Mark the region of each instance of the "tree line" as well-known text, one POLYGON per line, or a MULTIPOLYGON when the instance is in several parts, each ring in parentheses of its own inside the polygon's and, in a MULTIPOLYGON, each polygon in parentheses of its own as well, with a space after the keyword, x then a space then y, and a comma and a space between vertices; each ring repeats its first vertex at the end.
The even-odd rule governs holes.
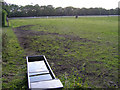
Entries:
POLYGON ((77 16, 82 15, 118 15, 118 8, 114 9, 109 9, 109 10, 102 8, 76 8, 71 6, 63 8, 61 7, 56 7, 56 8, 51 5, 43 6, 39 6, 38 4, 34 5, 19 6, 19 5, 12 4, 8 4, 4 2, 3 9, 5 9, 7 11, 8 15, 8 17, 32 17, 36 16, 34 17, 43 16, 74 16, 79 15, 77 16))

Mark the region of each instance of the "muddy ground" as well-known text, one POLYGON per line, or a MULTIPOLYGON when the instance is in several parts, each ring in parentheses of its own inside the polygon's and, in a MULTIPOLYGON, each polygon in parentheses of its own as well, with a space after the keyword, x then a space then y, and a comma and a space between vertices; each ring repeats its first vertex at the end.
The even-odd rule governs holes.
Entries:
MULTIPOLYGON (((64 34, 54 33, 47 32, 43 31, 38 31, 28 30, 26 29, 30 27, 34 25, 28 25, 24 26, 21 26, 13 29, 17 37, 20 44, 23 48, 25 51, 26 55, 33 55, 40 54, 41 51, 37 50, 33 51, 30 45, 33 39, 36 40, 36 38, 31 38, 34 36, 38 36, 47 35, 59 37, 57 38, 56 39, 57 43, 62 42, 67 45, 64 45, 63 47, 65 51, 63 52, 67 52, 70 48, 70 44, 72 44, 66 43, 69 39, 70 41, 71 42, 84 42, 82 43, 88 42, 97 44, 101 43, 97 41, 93 41, 86 38, 81 38, 78 36, 64 34), (65 38, 64 41, 61 41, 61 39, 58 38, 61 37, 64 37, 65 38)), ((74 72, 72 70, 73 66, 77 70, 79 74, 75 74, 77 75, 84 78, 86 77, 90 77, 89 79, 93 81, 92 83, 93 85, 96 84, 96 86, 100 86, 99 85, 103 87, 107 87, 106 85, 100 84, 102 83, 100 79, 101 79, 100 76, 93 72, 86 71, 82 71, 81 68, 84 67, 89 68, 89 66, 86 66, 85 60, 82 60, 81 62, 75 58, 67 57, 66 59, 66 57, 62 59, 63 58, 59 58, 59 57, 63 57, 63 54, 59 53, 60 52, 56 53, 48 52, 47 53, 52 56, 54 55, 59 56, 51 59, 48 55, 48 59, 50 63, 51 66, 53 62, 53 64, 54 69, 53 67, 54 73, 58 76, 62 74, 60 73, 66 73, 64 72, 70 73, 74 72), (57 64, 62 61, 60 60, 64 61, 64 64, 57 64), (96 81, 92 79, 100 80, 100 83, 99 81, 93 82, 96 81), (85 66, 82 66, 83 65, 85 66)), ((102 64, 102 62, 89 61, 89 63, 93 64, 96 63, 102 64)), ((42 52, 46 52, 46 50, 42 50, 42 52)), ((85 44, 80 44, 80 46, 84 45, 85 44)), ((108 72, 103 72, 106 73, 110 73, 108 72)), ((101 69, 95 68, 99 70, 101 69)), ((84 81, 86 80, 84 79, 83 79, 84 81)), ((48 41, 50 42, 49 39, 48 41)), ((108 76, 103 76, 106 77, 108 76)))
MULTIPOLYGON (((71 49, 70 47, 71 43, 66 43, 69 39, 72 42, 79 41, 77 42, 81 42, 85 43, 83 42, 100 43, 97 41, 93 41, 85 38, 81 38, 78 36, 63 34, 55 33, 51 33, 49 32, 39 31, 28 30, 26 29, 30 27, 34 25, 29 25, 25 26, 21 26, 13 29, 16 35, 21 46, 24 48, 26 55, 30 56, 31 55, 38 55, 40 52, 36 50, 37 51, 31 50, 32 48, 31 49, 30 45, 32 41, 32 39, 35 40, 37 39, 32 37, 36 36, 49 35, 53 36, 57 36, 58 38, 56 38, 56 40, 59 44, 59 42, 63 42, 65 45, 63 47, 65 51, 63 52, 67 52, 70 48, 71 49), (59 38, 60 37, 64 37, 65 39, 63 41, 60 39, 59 38)), ((75 63, 74 60, 76 58, 66 57, 68 58, 64 57, 66 58, 60 58, 58 57, 63 57, 64 53, 61 56, 61 53, 57 52, 58 58, 54 58, 51 62, 51 58, 48 57, 49 60, 50 58, 51 63, 54 62, 56 63, 54 63, 55 67, 55 73, 58 75, 65 72, 72 73, 71 69, 73 68, 71 67, 74 67, 78 69, 78 71, 81 67, 80 66, 85 63, 82 63, 85 61, 81 61, 81 63, 78 62, 80 61, 75 60, 75 63), (62 60, 66 61, 64 63, 66 64, 62 65, 58 65, 57 62, 58 64, 60 60, 61 63, 61 59, 62 60), (69 64, 69 62, 71 62, 74 64, 69 64), (71 59, 72 61, 69 60, 71 59)), ((56 54, 54 53, 46 52, 48 53, 48 54, 52 56, 56 54)), ((80 44, 81 47, 84 44, 80 44)), ((47 50, 43 50, 42 52, 43 52, 47 50)), ((75 52, 75 51, 76 50, 72 51, 75 52)), ((52 43, 51 41, 50 43, 52 43)), ((91 76, 91 73, 90 74, 91 76)))
POLYGON ((23 30, 30 27, 30 26, 34 26, 32 25, 27 25, 25 26, 21 26, 13 29, 15 33, 16 34, 21 46, 24 48, 27 48, 28 42, 27 43, 28 39, 27 37, 32 36, 48 35, 54 36, 53 35, 60 37, 62 37, 66 38, 66 41, 68 39, 72 41, 77 41, 86 42, 99 43, 101 43, 97 41, 93 41, 86 38, 81 38, 78 36, 63 34, 65 35, 57 33, 52 33, 41 31, 26 30, 23 30))

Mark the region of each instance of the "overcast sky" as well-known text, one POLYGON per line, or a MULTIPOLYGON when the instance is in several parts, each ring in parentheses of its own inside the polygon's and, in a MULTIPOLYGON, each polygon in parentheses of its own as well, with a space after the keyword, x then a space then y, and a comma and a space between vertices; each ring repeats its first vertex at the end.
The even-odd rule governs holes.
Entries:
POLYGON ((120 0, 3 0, 6 1, 6 2, 11 4, 24 5, 29 5, 27 4, 32 5, 39 4, 40 6, 47 5, 53 5, 55 7, 64 7, 71 6, 79 8, 85 7, 86 8, 94 7, 92 8, 96 7, 100 7, 108 9, 112 9, 113 7, 113 9, 117 7, 118 7, 118 3, 120 0))

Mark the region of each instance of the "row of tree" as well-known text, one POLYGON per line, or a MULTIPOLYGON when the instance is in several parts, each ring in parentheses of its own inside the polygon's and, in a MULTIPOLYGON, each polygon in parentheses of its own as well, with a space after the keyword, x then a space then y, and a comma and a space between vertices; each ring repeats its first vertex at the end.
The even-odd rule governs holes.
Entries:
POLYGON ((9 18, 10 17, 26 17, 41 16, 68 16, 83 15, 118 15, 118 8, 114 9, 111 9, 107 10, 103 8, 76 8, 69 6, 70 7, 61 8, 63 7, 58 7, 56 8, 51 5, 43 6, 39 6, 38 4, 34 5, 19 6, 19 5, 12 4, 8 4, 4 2, 3 8, 6 10, 7 10, 9 18))

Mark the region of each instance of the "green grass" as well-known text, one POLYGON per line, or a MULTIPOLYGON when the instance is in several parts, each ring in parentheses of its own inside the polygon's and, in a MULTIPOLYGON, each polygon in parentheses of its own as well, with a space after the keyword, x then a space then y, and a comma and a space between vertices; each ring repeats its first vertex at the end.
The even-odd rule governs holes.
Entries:
POLYGON ((11 27, 7 27, 3 28, 2 38, 3 40, 2 45, 3 43, 2 52, 2 61, 3 61, 2 65, 3 63, 2 68, 3 66, 2 71, 2 86, 3 90, 5 88, 24 88, 28 87, 25 85, 27 84, 26 77, 26 62, 24 58, 25 57, 24 55, 24 51, 20 46, 16 37, 16 36, 13 31, 11 27))
MULTIPOLYGON (((18 59, 21 59, 20 62, 24 67, 24 74, 26 69, 23 56, 24 56, 23 51, 28 53, 26 54, 29 55, 45 55, 56 76, 61 80, 64 86, 64 88, 72 88, 99 87, 97 88, 106 87, 119 87, 117 86, 118 80, 118 26, 117 17, 81 17, 77 19, 73 18, 51 18, 45 19, 47 18, 33 19, 16 19, 10 20, 10 25, 14 28, 27 25, 31 25, 32 26, 22 27, 21 30, 27 30, 32 31, 33 35, 27 35, 27 41, 29 42, 26 42, 29 46, 23 50, 20 46, 15 35, 11 29, 12 28, 5 28, 5 30, 7 34, 8 39, 7 40, 6 45, 9 51, 4 50, 3 58, 8 61, 13 63, 13 59, 14 60, 18 62, 18 59), (33 32, 44 33, 40 35, 34 35, 36 33, 33 32), (10 53, 8 54, 6 56, 6 53, 10 53), (18 48, 16 48, 16 44, 18 48), (109 83, 112 82, 112 84, 109 83), (9 42, 10 44, 7 43, 9 42), (17 51, 17 56, 16 54, 17 51)), ((9 67, 10 64, 5 62, 8 66, 3 68, 4 73, 8 73, 10 72, 9 67)), ((12 71, 18 72, 17 71, 15 67, 17 66, 12 66, 12 71)), ((14 81, 16 82, 17 80, 13 78, 13 82, 12 83, 17 87, 14 81)), ((4 87, 6 87, 7 86, 4 86, 8 84, 3 82, 4 87)), ((19 82, 23 81, 18 79, 18 83, 19 82)), ((18 76, 16 75, 17 78, 21 72, 19 72, 18 76)), ((19 64, 18 67, 22 68, 21 67, 19 64)), ((10 83, 7 87, 9 87, 11 83, 10 83)), ((25 76, 23 73, 23 77, 25 76)), ((18 71, 22 71, 22 69, 21 70, 18 71)))

